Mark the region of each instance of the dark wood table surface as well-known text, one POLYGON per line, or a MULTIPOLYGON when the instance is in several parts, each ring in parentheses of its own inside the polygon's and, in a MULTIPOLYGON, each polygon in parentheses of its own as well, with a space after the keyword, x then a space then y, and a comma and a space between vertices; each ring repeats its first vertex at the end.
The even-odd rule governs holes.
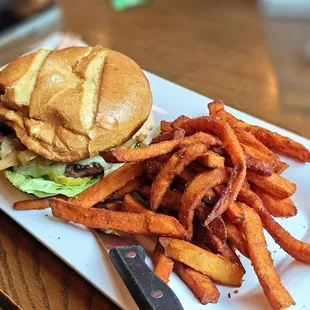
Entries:
MULTIPOLYGON (((262 19, 257 10, 255 1, 249 0, 212 1, 198 0, 152 0, 149 5, 119 13, 112 10, 107 0, 62 0, 66 28, 80 34, 85 41, 92 45, 100 44, 122 52, 134 58, 143 68, 172 81, 210 97, 223 100, 229 105, 310 138, 310 74, 309 65, 305 64, 296 49, 296 44, 301 47, 306 36, 305 27, 298 23, 286 28, 278 21, 274 23, 262 19), (297 33, 292 33, 293 43, 288 40, 291 28, 297 33)), ((25 309, 119 309, 53 254, 0 211, 0 289, 7 293, 20 305, 25 309)))

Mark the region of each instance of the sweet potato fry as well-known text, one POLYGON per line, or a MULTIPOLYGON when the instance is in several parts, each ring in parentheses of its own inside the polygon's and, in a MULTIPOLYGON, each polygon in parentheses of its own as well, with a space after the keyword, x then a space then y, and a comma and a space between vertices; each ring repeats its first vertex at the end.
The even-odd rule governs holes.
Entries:
POLYGON ((185 167, 179 176, 177 176, 177 178, 181 183, 185 185, 189 182, 195 177, 195 173, 190 169, 188 168, 190 167, 185 167))
POLYGON ((75 205, 78 205, 84 208, 90 208, 97 203, 104 200, 113 193, 126 185, 126 184, 140 176, 143 172, 143 165, 142 161, 137 163, 133 163, 127 164, 118 169, 114 171, 110 174, 102 178, 99 182, 92 186, 87 189, 76 197, 69 199, 69 202, 75 205))
POLYGON ((149 199, 150 197, 150 193, 151 189, 150 186, 146 185, 142 186, 136 190, 136 191, 141 197, 145 199, 149 199))
POLYGON ((185 238, 185 230, 175 218, 165 215, 158 215, 160 214, 153 215, 119 212, 93 208, 89 209, 82 208, 59 199, 51 199, 50 201, 53 215, 68 221, 72 221, 92 228, 111 229, 131 233, 148 235, 153 234, 161 236, 169 236, 177 238, 185 238))
POLYGON ((237 265, 232 263, 228 260, 220 255, 217 255, 200 248, 188 242, 181 240, 170 238, 159 238, 160 243, 164 247, 165 253, 167 256, 172 258, 185 264, 219 282, 228 285, 237 286, 241 286, 242 279, 244 272, 241 267, 237 265))
POLYGON ((207 117, 198 117, 187 121, 180 127, 186 130, 187 135, 196 132, 210 132, 219 138, 229 155, 233 165, 233 171, 232 173, 224 194, 219 200, 213 209, 206 222, 206 224, 210 223, 215 218, 225 212, 226 210, 236 198, 239 191, 245 179, 246 173, 246 162, 243 150, 236 136, 228 123, 217 118, 207 117))
POLYGON ((205 202, 207 204, 212 204, 210 205, 214 206, 218 200, 216 195, 214 191, 212 190, 214 189, 210 189, 206 191, 204 197, 202 198, 203 202, 205 202))
POLYGON ((287 232, 281 225, 277 223, 266 209, 263 204, 260 198, 252 191, 248 189, 242 188, 238 196, 238 200, 242 201, 254 209, 259 215, 263 223, 264 227, 273 238, 280 246, 281 248, 297 260, 306 263, 310 264, 310 244, 301 241, 296 239, 287 232))
POLYGON ((49 198, 42 198, 40 199, 35 199, 18 201, 14 203, 13 208, 16 210, 39 210, 49 208, 49 198))
POLYGON ((259 197, 270 214, 275 217, 291 217, 297 214, 297 209, 294 203, 291 198, 281 199, 272 196, 264 190, 258 187, 253 185, 252 189, 259 197))
POLYGON ((122 211, 124 212, 135 213, 139 213, 149 215, 153 215, 157 214, 153 212, 144 207, 144 206, 137 201, 129 194, 128 194, 124 197, 122 205, 122 211))
POLYGON ((157 174, 162 167, 163 165, 163 163, 158 161, 158 160, 154 158, 151 158, 144 161, 144 168, 147 174, 148 178, 153 179, 157 174))
POLYGON ((171 123, 173 122, 167 122, 169 121, 162 120, 160 124, 160 130, 163 132, 171 131, 174 129, 171 127, 171 123))
MULTIPOLYGON (((174 189, 175 190, 170 190, 168 189, 165 194, 162 200, 161 206, 166 209, 175 210, 179 210, 180 203, 181 201, 182 193, 174 189)), ((141 197, 145 199, 149 199, 150 198, 151 188, 148 186, 143 186, 137 190, 137 192, 141 197)))
POLYGON ((280 175, 281 174, 287 169, 288 169, 289 165, 286 163, 279 160, 279 162, 278 160, 274 168, 274 173, 276 173, 280 175))
POLYGON ((275 165, 275 163, 279 161, 279 160, 278 156, 274 153, 262 143, 255 138, 251 133, 244 130, 238 127, 233 127, 235 133, 239 141, 244 145, 246 145, 260 152, 260 154, 263 154, 269 157, 264 157, 264 160, 273 166, 275 165))
POLYGON ((198 162, 206 167, 211 168, 224 168, 225 164, 225 158, 216 153, 211 150, 208 150, 205 154, 199 158, 198 157, 198 162))
POLYGON ((194 235, 193 239, 195 244, 205 249, 210 249, 213 253, 221 255, 230 261, 241 266, 244 269, 241 262, 239 258, 233 250, 226 244, 226 240, 222 240, 215 235, 214 233, 204 226, 203 226, 199 220, 195 219, 194 222, 194 235))
POLYGON ((164 163, 168 161, 173 154, 174 153, 170 153, 156 157, 156 160, 162 163, 164 163))
POLYGON ((153 253, 153 257, 152 258, 154 266, 154 271, 157 276, 163 281, 167 284, 169 282, 169 278, 173 270, 174 264, 173 260, 165 255, 164 250, 159 241, 157 241, 155 249, 153 253))
POLYGON ((160 156, 177 150, 186 147, 199 143, 201 143, 208 147, 219 144, 219 140, 215 137, 206 133, 199 132, 194 135, 175 140, 165 141, 150 145, 132 149, 125 148, 123 149, 102 152, 101 155, 107 162, 115 163, 124 162, 131 162, 138 161, 160 156))
POLYGON ((299 143, 287 137, 281 135, 275 132, 272 132, 264 128, 257 126, 251 126, 250 130, 253 135, 260 141, 269 148, 274 150, 282 154, 290 156, 303 162, 310 162, 310 154, 309 150, 299 143))
POLYGON ((226 227, 227 231, 227 236, 228 240, 232 246, 236 249, 243 255, 246 257, 249 257, 248 250, 247 246, 246 241, 243 236, 234 224, 233 224, 229 221, 225 220, 226 227))
POLYGON ((193 293, 198 300, 203 304, 213 303, 217 303, 220 296, 219 292, 215 285, 212 282, 209 277, 180 262, 176 261, 174 265, 176 272, 181 279, 188 287, 193 293))
POLYGON ((162 200, 162 204, 161 202, 162 207, 167 209, 174 210, 179 210, 181 201, 182 193, 174 189, 175 190, 167 190, 162 200))
POLYGON ((187 168, 194 172, 194 174, 198 174, 203 172, 206 171, 206 167, 205 167, 196 161, 189 164, 187 168))
POLYGON ((100 203, 94 206, 95 207, 99 205, 108 210, 113 211, 122 211, 122 203, 112 202, 108 203, 100 203))
POLYGON ((184 137, 185 135, 185 131, 182 129, 173 129, 175 130, 171 131, 162 132, 158 135, 152 139, 152 143, 150 144, 158 143, 164 141, 180 139, 184 137))
POLYGON ((184 115, 181 115, 172 122, 171 125, 172 128, 180 128, 180 126, 186 122, 186 121, 190 119, 190 118, 184 115))
POLYGON ((239 120, 229 113, 224 110, 224 104, 217 101, 209 104, 209 111, 211 116, 217 116, 226 121, 233 127, 240 127, 246 131, 250 132, 262 143, 269 148, 274 150, 278 152, 292 157, 303 162, 310 162, 310 154, 309 150, 299 143, 289 138, 268 130, 259 126, 251 125, 239 120))
POLYGON ((249 182, 265 190, 273 196, 278 198, 283 199, 287 198, 294 194, 296 190, 296 185, 288 180, 282 177, 275 173, 274 173, 270 176, 260 174, 256 172, 249 170, 247 172, 247 178, 249 182))
MULTIPOLYGON (((218 237, 221 241, 226 242, 227 238, 227 233, 226 226, 221 216, 219 216, 210 223, 207 228, 211 230, 214 235, 218 237)), ((212 210, 202 203, 196 208, 195 213, 195 219, 196 217, 203 226, 205 224, 204 223, 211 211, 212 210)))
POLYGON ((145 183, 146 179, 145 175, 141 175, 140 177, 134 179, 118 190, 112 194, 106 199, 108 199, 112 200, 123 199, 125 195, 132 192, 141 186, 145 183))
POLYGON ((214 252, 221 255, 233 263, 237 264, 244 269, 241 262, 239 258, 236 254, 226 243, 222 241, 216 236, 213 233, 209 232, 209 236, 211 244, 211 248, 213 251, 214 252))
POLYGON ((215 169, 211 170, 208 170, 196 176, 186 187, 183 195, 181 201, 180 211, 178 216, 180 223, 184 226, 187 231, 187 239, 191 240, 193 233, 193 219, 195 210, 200 203, 203 197, 205 192, 211 188, 220 184, 226 183, 229 179, 230 175, 230 171, 227 169, 215 169))
POLYGON ((268 161, 268 156, 253 148, 249 146, 242 144, 241 145, 245 154, 246 162, 248 168, 262 173, 270 175, 273 173, 274 167, 275 164, 271 164, 266 161, 266 156, 268 161))
POLYGON ((155 211, 157 210, 161 203, 162 198, 172 182, 174 178, 182 172, 185 166, 189 164, 207 151, 208 147, 204 144, 199 143, 188 147, 183 148, 177 152, 165 163, 164 167, 160 170, 155 179, 152 185, 151 190, 151 194, 150 201, 152 210, 155 211))
MULTIPOLYGON (((18 201, 13 204, 13 208, 16 210, 38 210, 45 209, 50 207, 49 203, 49 199, 51 198, 42 198, 38 199, 35 199, 18 201)), ((56 195, 58 196, 54 196, 54 198, 57 198, 65 200, 69 199, 65 196, 61 195, 56 195)))
MULTIPOLYGON (((227 209, 225 213, 232 223, 241 223, 244 219, 245 214, 244 216, 243 204, 238 202, 233 202, 227 209)), ((223 193, 224 193, 225 187, 224 185, 219 185, 213 188, 214 191, 217 195, 220 198, 223 193)))
MULTIPOLYGON (((157 158, 151 158, 144 161, 144 167, 146 172, 149 179, 153 180, 163 166, 164 162, 160 162, 157 158)), ((184 185, 189 182, 195 177, 195 173, 188 167, 184 167, 184 168, 180 175, 176 176, 177 179, 184 185)))
POLYGON ((267 298, 273 309, 285 309, 296 303, 282 284, 279 276, 274 268, 270 253, 267 248, 266 241, 263 232, 263 226, 259 215, 251 208, 247 207, 245 212, 246 216, 243 225, 243 229, 247 242, 250 258, 257 276, 267 298))

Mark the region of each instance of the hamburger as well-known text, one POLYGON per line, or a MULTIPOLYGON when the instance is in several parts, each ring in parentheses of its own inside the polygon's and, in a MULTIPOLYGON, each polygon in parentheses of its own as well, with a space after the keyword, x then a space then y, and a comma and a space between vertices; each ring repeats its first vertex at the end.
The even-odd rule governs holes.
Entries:
POLYGON ((21 57, 12 62, 0 72, 0 168, 11 183, 22 191, 43 197, 61 194, 71 197, 76 195, 95 183, 103 176, 117 168, 120 164, 109 164, 104 161, 99 152, 115 148, 138 147, 146 139, 147 133, 153 128, 153 120, 151 114, 152 96, 149 83, 141 69, 132 59, 118 52, 100 47, 71 47, 66 49, 53 51, 42 49, 21 57))

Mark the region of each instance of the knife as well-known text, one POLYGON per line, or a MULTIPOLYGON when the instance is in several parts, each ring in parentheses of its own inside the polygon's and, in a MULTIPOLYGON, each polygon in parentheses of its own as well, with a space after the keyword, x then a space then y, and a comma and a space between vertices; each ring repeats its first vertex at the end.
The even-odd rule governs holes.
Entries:
POLYGON ((134 238, 129 234, 122 233, 120 237, 112 234, 107 234, 99 230, 93 230, 102 247, 109 253, 110 258, 136 303, 141 310, 183 310, 183 307, 175 294, 169 286, 164 282, 149 268, 145 262, 145 251, 143 247, 135 244, 134 238))

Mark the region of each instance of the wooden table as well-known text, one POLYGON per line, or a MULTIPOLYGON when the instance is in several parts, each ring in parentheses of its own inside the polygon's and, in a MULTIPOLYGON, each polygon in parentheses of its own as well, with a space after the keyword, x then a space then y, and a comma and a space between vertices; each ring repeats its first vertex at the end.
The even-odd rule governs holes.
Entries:
MULTIPOLYGON (((254 1, 246 0, 232 1, 178 0, 152 0, 150 5, 120 13, 112 11, 107 0, 63 0, 66 27, 70 30, 81 34, 82 38, 91 45, 100 44, 122 52, 132 57, 145 69, 210 97, 224 100, 227 104, 301 134, 310 137, 309 72, 294 57, 293 48, 284 49, 289 43, 279 39, 279 27, 267 25, 278 39, 267 37, 272 44, 267 44, 261 19, 256 10, 254 1), (284 71, 282 64, 293 58, 293 64, 284 71), (302 83, 298 83, 298 72, 302 72, 302 83), (291 79, 288 70, 294 73, 294 84, 291 79), (278 50, 282 52, 279 58, 273 53, 278 50), (275 67, 280 75, 278 81, 275 72, 275 67), (271 58, 269 46, 273 54, 271 58)), ((25 309, 118 309, 113 304, 53 254, 0 211, 0 288, 6 292, 25 309)))

